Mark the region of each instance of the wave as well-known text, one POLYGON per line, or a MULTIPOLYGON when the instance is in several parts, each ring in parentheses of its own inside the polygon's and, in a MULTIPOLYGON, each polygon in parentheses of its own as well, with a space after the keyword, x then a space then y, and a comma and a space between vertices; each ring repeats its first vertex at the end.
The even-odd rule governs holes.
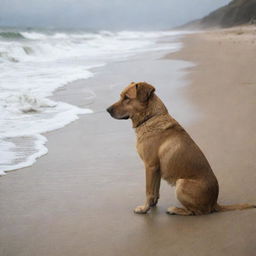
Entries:
MULTIPOLYGON (((112 32, 108 31, 99 31, 98 33, 84 32, 74 32, 70 33, 64 32, 48 32, 46 33, 30 31, 23 31, 21 32, 0 32, 0 35, 2 33, 19 36, 26 40, 15 41, 15 40, 0 42, 0 60, 14 62, 31 61, 55 61, 60 59, 75 58, 85 58, 89 59, 96 58, 104 58, 113 59, 123 57, 128 57, 139 52, 156 49, 156 41, 158 37, 177 36, 181 32, 169 31, 153 31, 149 32, 131 31, 112 32)), ((161 49, 167 48, 171 45, 161 45, 161 49)))
POLYGON ((54 102, 48 99, 38 97, 28 94, 21 93, 23 94, 15 95, 11 95, 6 98, 4 107, 10 112, 20 113, 39 112, 45 109, 45 108, 49 108, 56 107, 57 103, 54 102))
POLYGON ((4 60, 12 62, 17 62, 19 61, 15 58, 9 55, 8 52, 0 52, 0 59, 2 63, 4 60))
POLYGON ((78 115, 83 114, 89 114, 94 112, 89 109, 84 109, 62 102, 57 102, 44 98, 29 94, 17 94, 6 98, 0 108, 0 111, 2 119, 0 122, 0 152, 1 156, 0 163, 0 176, 5 174, 5 172, 29 166, 35 163, 36 159, 49 152, 45 146, 47 139, 41 134, 61 128, 78 119, 78 115))
POLYGON ((47 140, 44 136, 37 134, 39 135, 33 135, 26 137, 27 136, 20 137, 8 138, 0 139, 1 147, 1 154, 2 152, 0 163, 0 176, 5 174, 5 172, 14 170, 30 166, 36 162, 36 159, 46 154, 49 150, 44 146, 47 140))
POLYGON ((5 32, 0 32, 0 36, 1 38, 10 39, 14 39, 12 40, 19 39, 25 39, 25 37, 21 34, 23 33, 18 32, 14 32, 9 31, 5 32))

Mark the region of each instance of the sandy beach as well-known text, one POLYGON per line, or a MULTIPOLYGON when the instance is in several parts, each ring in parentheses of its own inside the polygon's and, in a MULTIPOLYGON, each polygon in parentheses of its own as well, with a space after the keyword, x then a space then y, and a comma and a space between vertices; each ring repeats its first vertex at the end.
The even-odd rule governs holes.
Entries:
POLYGON ((78 121, 72 123, 64 128, 47 134, 49 153, 37 161, 33 166, 9 173, 0 178, 0 256, 7 256, 81 256, 159 255, 200 256, 210 255, 254 256, 256 248, 256 210, 236 211, 191 217, 170 216, 165 213, 168 206, 180 204, 175 198, 174 189, 162 182, 161 197, 157 208, 153 209, 147 215, 135 215, 132 209, 144 201, 144 174, 143 165, 135 151, 135 137, 130 121, 119 121, 111 119, 105 111, 106 107, 118 99, 120 90, 131 81, 147 81, 156 86, 158 94, 166 104, 170 112, 185 128, 202 149, 209 161, 219 181, 220 187, 219 204, 256 203, 256 164, 255 160, 256 150, 256 114, 256 74, 255 70, 256 48, 256 27, 241 27, 227 30, 215 30, 186 36, 183 40, 184 46, 180 52, 170 54, 165 58, 154 58, 134 59, 110 64, 99 72, 95 77, 78 81, 56 92, 54 98, 87 108, 81 91, 93 86, 98 99, 93 104, 94 114, 82 115, 78 121))

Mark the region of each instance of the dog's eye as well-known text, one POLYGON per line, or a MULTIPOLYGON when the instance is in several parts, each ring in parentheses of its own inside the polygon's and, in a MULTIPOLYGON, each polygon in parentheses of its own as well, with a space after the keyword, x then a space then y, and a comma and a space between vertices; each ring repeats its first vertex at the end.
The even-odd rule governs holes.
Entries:
POLYGON ((124 100, 129 100, 129 97, 125 95, 124 98, 124 100))

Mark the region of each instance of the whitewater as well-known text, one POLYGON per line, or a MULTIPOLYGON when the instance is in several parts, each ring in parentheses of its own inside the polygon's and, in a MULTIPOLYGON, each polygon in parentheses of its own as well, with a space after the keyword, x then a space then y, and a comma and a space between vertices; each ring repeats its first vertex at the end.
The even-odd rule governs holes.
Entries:
MULTIPOLYGON (((80 114, 93 114, 93 109, 79 107, 63 102, 59 102, 49 99, 56 89, 76 80, 89 78, 94 76, 93 70, 98 67, 102 67, 111 62, 123 60, 138 54, 150 51, 159 51, 164 50, 177 51, 182 45, 176 40, 186 32, 174 31, 122 31, 118 32, 102 31, 93 32, 89 31, 68 31, 24 29, 12 29, 0 28, 0 147, 0 175, 4 175, 6 171, 14 170, 32 165, 37 158, 47 153, 45 133, 62 127, 77 119, 80 114), (165 43, 159 43, 165 39, 165 43)), ((92 91, 89 96, 96 98, 96 94, 92 91)))

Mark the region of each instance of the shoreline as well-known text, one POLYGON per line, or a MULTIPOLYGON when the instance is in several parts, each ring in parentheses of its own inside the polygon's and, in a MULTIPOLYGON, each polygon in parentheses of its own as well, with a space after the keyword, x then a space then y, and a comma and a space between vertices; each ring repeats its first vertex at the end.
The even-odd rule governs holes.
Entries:
MULTIPOLYGON (((174 189, 162 181, 160 204, 148 214, 141 216, 133 214, 132 209, 144 201, 144 176, 143 165, 137 155, 135 147, 135 136, 129 121, 116 121, 110 118, 107 113, 102 112, 96 115, 82 115, 79 120, 61 129, 47 133, 49 153, 40 159, 32 166, 16 172, 11 172, 0 180, 0 206, 1 210, 0 229, 0 256, 15 255, 23 256, 46 255, 62 256, 77 255, 104 255, 108 256, 123 255, 187 255, 192 256, 239 255, 252 256, 256 249, 254 238, 256 234, 254 210, 228 212, 195 217, 168 216, 164 211, 171 205, 179 205, 175 197, 174 189)), ((252 114, 255 110, 255 75, 251 68, 244 72, 239 80, 236 75, 243 65, 251 66, 255 59, 251 53, 255 46, 246 42, 234 43, 224 36, 216 40, 215 35, 222 32, 217 31, 200 34, 186 35, 183 41, 185 45, 181 51, 169 55, 173 60, 134 60, 124 63, 114 63, 93 79, 77 82, 73 90, 80 90, 81 86, 94 86, 98 98, 94 105, 95 109, 102 109, 116 100, 122 87, 134 80, 147 80, 157 87, 157 93, 164 100, 170 112, 184 127, 202 149, 211 164, 220 184, 220 193, 219 202, 223 204, 255 202, 255 144, 254 128, 256 123, 252 114), (201 114, 192 117, 193 123, 189 119, 195 110, 201 114), (234 53, 240 53, 239 61, 234 60, 234 53), (245 92, 240 81, 247 84, 245 92), (234 79, 240 83, 233 87, 234 79), (177 88, 171 88, 171 84, 176 84, 177 88), (196 66, 189 64, 192 59, 196 66), (219 39, 223 47, 219 48, 219 39), (180 102, 180 96, 186 97, 180 102), (102 86, 102 81, 109 86, 102 86)), ((77 102, 83 104, 83 97, 72 99, 77 102)))
MULTIPOLYGON (((95 69, 104 66, 109 63, 124 61, 142 55, 154 55, 155 51, 177 48, 179 46, 175 42, 181 32, 174 33, 170 31, 141 32, 135 31, 104 32, 99 31, 92 34, 85 30, 78 34, 73 31, 59 33, 55 31, 54 33, 26 31, 21 30, 5 33, 0 41, 1 46, 6 53, 1 56, 3 68, 0 106, 2 114, 1 144, 0 151, 5 154, 0 162, 0 175, 7 171, 29 166, 36 161, 37 157, 46 154, 46 149, 41 134, 60 128, 77 119, 82 112, 90 112, 90 110, 76 108, 76 102, 72 105, 66 104, 64 99, 59 103, 49 100, 56 89, 61 88, 70 81, 92 77, 95 69), (168 45, 157 43, 160 38, 164 41, 169 37, 168 45), (8 47, 12 40, 16 42, 13 49, 8 47), (14 74, 18 83, 7 74, 14 74), (38 67, 34 69, 29 67, 34 65, 38 67), (25 39, 19 42, 20 37, 25 39)), ((81 92, 84 106, 96 96, 91 90, 86 92, 83 88, 81 92)))

